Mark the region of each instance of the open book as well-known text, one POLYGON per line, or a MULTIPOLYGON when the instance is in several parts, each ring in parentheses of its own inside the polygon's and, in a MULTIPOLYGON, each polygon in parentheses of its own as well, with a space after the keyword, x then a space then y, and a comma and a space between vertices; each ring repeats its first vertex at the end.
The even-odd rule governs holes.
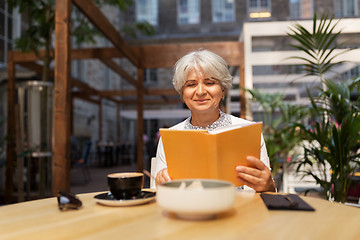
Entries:
POLYGON ((219 179, 232 182, 235 186, 239 185, 235 172, 235 167, 239 165, 247 166, 246 156, 253 156, 260 158, 262 122, 248 125, 233 125, 217 129, 209 132, 205 130, 182 130, 160 129, 160 133, 162 138, 169 174, 172 179, 197 178, 219 179))

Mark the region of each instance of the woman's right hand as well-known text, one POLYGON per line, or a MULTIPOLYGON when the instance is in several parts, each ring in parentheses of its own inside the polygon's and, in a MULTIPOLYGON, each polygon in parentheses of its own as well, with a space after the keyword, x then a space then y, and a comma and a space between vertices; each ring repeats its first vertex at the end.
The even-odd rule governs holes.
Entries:
POLYGON ((165 168, 161 170, 157 173, 155 180, 156 187, 159 183, 160 184, 171 181, 171 179, 168 173, 168 169, 166 168, 165 168))

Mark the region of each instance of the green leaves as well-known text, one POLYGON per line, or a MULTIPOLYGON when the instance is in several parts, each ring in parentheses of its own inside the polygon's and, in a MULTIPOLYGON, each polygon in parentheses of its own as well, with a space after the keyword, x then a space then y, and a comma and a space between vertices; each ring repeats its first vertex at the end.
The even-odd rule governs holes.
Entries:
POLYGON ((321 80, 323 74, 331 69, 335 66, 343 62, 344 61, 334 62, 332 61, 339 55, 349 50, 345 50, 336 54, 333 52, 341 46, 335 42, 342 31, 334 32, 335 27, 339 24, 339 20, 335 22, 332 16, 329 20, 328 16, 325 12, 319 21, 317 19, 316 12, 314 15, 312 32, 310 32, 301 25, 296 23, 292 29, 291 27, 288 35, 295 40, 298 44, 290 44, 290 46, 305 53, 308 57, 294 56, 290 58, 299 59, 305 62, 304 65, 304 69, 308 75, 317 75, 321 77, 321 80))
POLYGON ((122 31, 124 34, 125 35, 136 39, 139 33, 142 33, 149 36, 154 35, 155 31, 153 27, 149 22, 145 21, 141 22, 136 22, 133 24, 125 24, 122 29, 122 31))
POLYGON ((272 94, 253 89, 252 90, 246 89, 246 91, 250 92, 255 102, 258 102, 263 109, 263 118, 264 126, 263 131, 272 170, 273 174, 276 174, 280 164, 283 161, 288 161, 289 157, 291 161, 293 157, 290 152, 299 142, 301 140, 298 133, 298 129, 292 128, 292 124, 302 121, 308 113, 307 109, 301 106, 291 105, 284 102, 285 95, 281 93, 276 93, 272 94), (280 111, 280 116, 275 115, 280 111))
POLYGON ((348 82, 337 82, 330 80, 324 78, 324 73, 328 72, 336 65, 343 62, 333 62, 338 55, 350 50, 346 50, 334 53, 341 45, 336 43, 341 31, 335 32, 334 30, 340 20, 334 22, 333 18, 327 19, 327 14, 323 14, 322 18, 317 21, 316 14, 314 15, 312 32, 307 31, 303 26, 297 24, 291 29, 288 35, 294 39, 297 43, 290 45, 304 53, 306 57, 297 56, 291 57, 304 61, 303 66, 307 75, 313 75, 317 76, 321 79, 323 86, 317 90, 321 93, 317 96, 311 96, 309 89, 308 92, 311 102, 309 109, 312 121, 309 125, 298 123, 293 127, 300 129, 301 137, 310 144, 304 145, 304 153, 303 157, 296 160, 297 168, 299 171, 304 167, 311 170, 305 171, 305 174, 312 176, 322 187, 324 195, 329 199, 342 202, 346 201, 347 194, 350 183, 350 178, 354 172, 360 165, 359 161, 360 153, 356 151, 360 148, 360 126, 359 105, 360 99, 358 95, 356 99, 351 99, 352 94, 359 92, 360 86, 360 82, 359 78, 348 82), (321 169, 320 174, 317 174, 313 169, 321 169), (326 176, 330 175, 330 171, 327 166, 330 166, 331 172, 331 176, 329 180, 326 176))
MULTIPOLYGON (((301 130, 304 139, 310 142, 310 146, 304 146, 305 153, 304 158, 297 161, 298 167, 307 165, 312 166, 313 161, 322 166, 329 164, 331 168, 331 179, 323 179, 319 182, 328 198, 332 198, 336 201, 345 202, 349 186, 349 178, 360 165, 358 160, 360 153, 355 152, 360 148, 360 127, 359 104, 359 98, 352 102, 350 98, 353 89, 358 89, 360 86, 360 81, 356 80, 348 83, 334 82, 330 80, 325 80, 327 89, 317 97, 310 96, 312 103, 311 110, 314 121, 310 126, 299 124, 297 125, 301 130)), ((312 174, 308 173, 318 181, 317 177, 312 174)))

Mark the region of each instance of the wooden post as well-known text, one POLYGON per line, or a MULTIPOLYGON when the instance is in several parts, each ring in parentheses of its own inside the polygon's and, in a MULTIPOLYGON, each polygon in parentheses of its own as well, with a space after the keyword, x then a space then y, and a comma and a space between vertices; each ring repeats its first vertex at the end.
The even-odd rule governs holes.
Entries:
POLYGON ((242 42, 240 45, 240 53, 241 63, 239 67, 239 81, 240 99, 240 117, 245 119, 246 117, 246 95, 247 95, 245 91, 241 88, 245 87, 245 75, 244 66, 245 62, 244 53, 244 45, 242 42))
POLYGON ((54 96, 54 117, 53 156, 53 193, 55 197, 59 189, 70 191, 70 122, 71 98, 70 94, 71 88, 70 78, 71 68, 71 41, 70 34, 71 0, 56 0, 55 5, 55 73, 54 96))
POLYGON ((144 74, 142 68, 138 68, 137 75, 138 78, 137 83, 138 81, 137 90, 137 171, 142 172, 144 168, 144 162, 143 155, 144 157, 143 144, 144 146, 143 137, 144 130, 143 127, 143 121, 144 123, 143 112, 144 97, 143 78, 144 74))
POLYGON ((16 133, 15 126, 15 93, 16 89, 15 82, 15 64, 13 60, 13 55, 11 51, 8 52, 8 93, 7 126, 7 132, 8 136, 7 143, 7 152, 6 169, 5 192, 5 202, 10 204, 13 192, 13 184, 14 164, 16 159, 15 144, 15 137, 16 133))

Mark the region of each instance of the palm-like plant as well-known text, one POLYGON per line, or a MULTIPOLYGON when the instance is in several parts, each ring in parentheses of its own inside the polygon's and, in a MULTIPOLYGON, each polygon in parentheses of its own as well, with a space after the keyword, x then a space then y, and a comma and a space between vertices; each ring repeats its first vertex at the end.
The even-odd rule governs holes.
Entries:
POLYGON ((300 128, 303 138, 310 142, 309 146, 304 146, 304 156, 294 161, 298 166, 297 170, 299 171, 301 167, 310 167, 304 173, 311 176, 321 185, 324 195, 329 199, 341 202, 346 201, 348 189, 350 185, 351 177, 359 164, 358 159, 360 156, 356 151, 360 146, 360 134, 359 98, 353 101, 350 98, 351 93, 355 91, 359 92, 360 84, 359 78, 348 83, 337 83, 325 78, 324 74, 332 69, 336 65, 343 63, 333 61, 337 56, 349 50, 345 50, 338 53, 334 53, 339 46, 336 41, 341 31, 335 33, 334 28, 340 21, 333 23, 333 18, 328 20, 325 13, 318 22, 315 13, 313 21, 313 32, 311 33, 298 23, 288 35, 298 42, 293 47, 305 53, 307 57, 293 56, 304 61, 303 65, 307 75, 311 75, 319 77, 323 86, 319 90, 320 94, 316 97, 310 95, 310 91, 308 91, 311 102, 309 109, 315 122, 310 126, 298 123, 294 126, 300 128), (321 171, 318 175, 311 169, 316 165, 321 171), (328 171, 327 165, 330 165, 330 174, 328 171), (326 177, 330 175, 330 179, 326 177))
POLYGON ((259 103, 262 108, 264 126, 263 128, 264 138, 267 148, 273 175, 277 175, 281 162, 287 160, 291 151, 299 142, 301 140, 297 130, 291 127, 295 123, 301 122, 307 115, 307 109, 302 106, 291 105, 284 102, 285 95, 279 93, 269 94, 271 93, 262 92, 256 89, 247 90, 251 94, 254 101, 259 103), (276 117, 274 113, 279 112, 280 116, 276 117))
POLYGON ((335 28, 338 24, 340 20, 334 21, 333 16, 328 20, 328 16, 325 12, 319 21, 317 19, 316 13, 314 14, 312 32, 309 32, 306 28, 299 24, 295 24, 290 30, 289 36, 295 40, 298 43, 288 45, 303 52, 308 57, 294 56, 290 58, 304 60, 303 69, 306 75, 312 75, 319 76, 320 80, 324 81, 324 73, 328 72, 336 65, 343 63, 343 61, 334 62, 334 59, 339 55, 344 53, 350 50, 346 50, 336 53, 336 49, 340 49, 343 43, 337 43, 337 38, 341 33, 341 31, 335 32, 335 28))

